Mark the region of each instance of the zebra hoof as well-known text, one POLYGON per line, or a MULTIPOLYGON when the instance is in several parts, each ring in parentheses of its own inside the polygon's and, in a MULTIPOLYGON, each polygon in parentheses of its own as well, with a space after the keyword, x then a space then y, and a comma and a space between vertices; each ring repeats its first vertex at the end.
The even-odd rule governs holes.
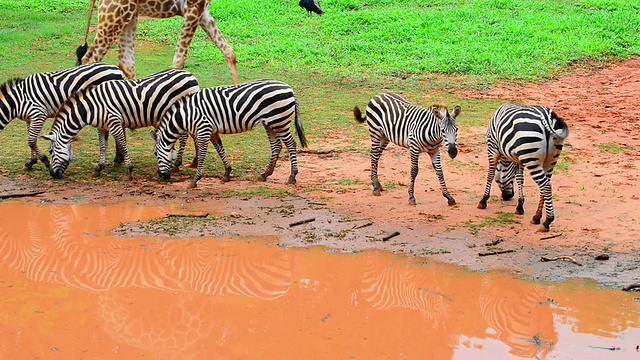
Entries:
POLYGON ((413 206, 417 205, 416 200, 414 199, 410 199, 409 201, 409 205, 413 206))
POLYGON ((261 182, 265 182, 267 181, 267 177, 264 175, 260 175, 257 180, 261 182))
POLYGON ((451 206, 456 205, 456 203, 455 199, 451 198, 449 198, 448 201, 448 205, 451 206))
POLYGON ((480 201, 478 205, 477 206, 478 209, 486 209, 487 207, 487 202, 485 201, 480 201))
POLYGON ((33 164, 29 163, 25 163, 27 164, 24 164, 23 171, 31 171, 32 169, 33 164))
POLYGON ((373 195, 376 196, 381 196, 381 194, 380 190, 373 190, 373 195))
POLYGON ((180 171, 179 167, 175 166, 173 167, 172 168, 170 172, 174 174, 180 174, 180 171))
POLYGON ((540 218, 537 218, 534 216, 531 221, 532 224, 540 224, 540 218))
POLYGON ((296 180, 295 177, 290 176, 286 183, 288 185, 294 185, 296 184, 296 180))
POLYGON ((539 227, 537 230, 537 232, 549 232, 550 228, 549 230, 549 225, 547 224, 543 224, 543 226, 539 227))
POLYGON ((91 177, 93 178, 97 178, 100 177, 101 173, 96 171, 94 171, 91 173, 91 177))
POLYGON ((222 183, 225 183, 230 182, 230 177, 226 176, 223 176, 221 180, 222 183))
POLYGON ((197 187, 197 183, 195 182, 190 182, 187 186, 187 188, 192 189, 197 187))

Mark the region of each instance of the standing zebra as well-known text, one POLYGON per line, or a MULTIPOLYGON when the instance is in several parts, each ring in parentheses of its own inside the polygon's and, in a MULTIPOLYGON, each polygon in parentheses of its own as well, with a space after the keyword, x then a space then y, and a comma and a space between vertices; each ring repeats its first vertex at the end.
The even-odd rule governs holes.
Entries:
POLYGON ((162 119, 158 127, 156 142, 156 155, 158 159, 158 171, 161 178, 168 180, 175 157, 174 145, 180 138, 185 140, 184 134, 188 133, 195 139, 197 150, 197 172, 189 187, 193 188, 202 177, 205 158, 209 140, 213 143, 225 166, 224 182, 229 181, 232 168, 228 161, 219 134, 234 134, 249 131, 259 124, 263 125, 267 133, 271 147, 271 160, 258 180, 264 181, 273 173, 283 142, 288 149, 291 165, 291 171, 287 184, 295 184, 297 172, 296 143, 290 131, 290 118, 294 116, 296 131, 302 147, 306 147, 307 143, 299 116, 299 110, 293 89, 283 82, 272 80, 258 80, 236 85, 207 88, 178 100, 162 119))
POLYGON ((422 107, 412 104, 402 97, 395 94, 383 93, 372 98, 367 106, 364 118, 358 106, 354 106, 354 114, 356 121, 362 123, 366 120, 368 125, 372 143, 371 148, 371 177, 374 195, 379 196, 382 188, 377 175, 379 158, 386 147, 390 142, 409 149, 411 158, 411 182, 409 190, 409 205, 415 205, 414 189, 415 179, 419 170, 418 160, 420 152, 426 152, 430 155, 432 164, 438 177, 443 194, 448 200, 448 205, 455 205, 455 200, 450 194, 446 186, 440 160, 440 145, 444 142, 447 151, 452 160, 457 154, 456 142, 457 138, 457 130, 456 119, 461 110, 460 106, 455 107, 453 113, 449 113, 446 106, 434 105, 426 109, 422 107))
POLYGON ((131 180, 132 165, 127 150, 124 128, 138 128, 157 125, 163 114, 175 101, 184 96, 199 91, 198 80, 191 74, 182 70, 170 69, 136 80, 110 81, 76 93, 66 101, 57 114, 49 135, 43 137, 52 142, 50 147, 51 159, 50 173, 53 178, 60 179, 73 157, 71 141, 85 125, 90 125, 102 130, 100 140, 100 162, 94 170, 94 176, 98 176, 105 165, 106 149, 106 130, 113 135, 117 144, 122 150, 127 169, 127 178, 131 180))
POLYGON ((499 169, 500 187, 503 192, 503 198, 513 196, 513 176, 518 182, 519 197, 516 214, 524 214, 523 171, 525 167, 540 188, 540 199, 537 210, 531 222, 539 225, 542 215, 543 203, 546 210, 546 219, 539 231, 549 231, 549 225, 554 219, 551 177, 563 147, 563 143, 569 133, 568 127, 564 120, 548 108, 540 106, 525 106, 513 103, 506 103, 501 105, 491 119, 487 130, 489 167, 485 192, 483 197, 479 203, 478 208, 485 209, 490 195, 491 183, 496 173, 496 165, 500 162, 499 169), (509 187, 512 194, 509 196, 509 187))
POLYGON ((94 63, 55 72, 39 73, 31 75, 24 79, 17 78, 11 79, 0 86, 0 132, 15 118, 20 118, 28 123, 28 143, 31 149, 31 160, 25 164, 25 170, 31 170, 33 166, 39 159, 49 168, 49 159, 38 149, 37 140, 46 119, 53 116, 66 99, 74 93, 88 87, 112 80, 124 80, 124 75, 118 67, 102 63, 94 63))

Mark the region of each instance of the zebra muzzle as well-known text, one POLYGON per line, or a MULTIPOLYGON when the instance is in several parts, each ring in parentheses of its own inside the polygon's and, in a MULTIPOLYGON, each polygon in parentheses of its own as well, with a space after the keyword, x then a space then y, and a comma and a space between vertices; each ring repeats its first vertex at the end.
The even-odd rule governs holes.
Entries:
POLYGON ((454 145, 450 146, 449 146, 447 150, 450 157, 453 159, 457 156, 458 152, 457 147, 454 145))
POLYGON ((57 179, 62 179, 63 177, 63 172, 59 170, 50 170, 50 174, 52 178, 57 179))
POLYGON ((171 175, 170 172, 160 171, 158 173, 159 177, 163 180, 169 180, 171 175))

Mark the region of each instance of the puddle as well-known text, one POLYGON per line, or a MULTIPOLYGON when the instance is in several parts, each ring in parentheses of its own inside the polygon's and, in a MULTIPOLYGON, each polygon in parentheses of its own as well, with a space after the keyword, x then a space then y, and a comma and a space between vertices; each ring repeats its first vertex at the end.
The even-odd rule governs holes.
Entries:
POLYGON ((144 207, 129 203, 110 205, 64 205, 5 202, 0 203, 0 358, 74 359, 78 358, 231 359, 426 359, 530 358, 549 359, 603 359, 640 358, 640 295, 602 288, 594 284, 576 281, 550 284, 527 282, 504 272, 476 273, 449 264, 425 263, 425 259, 393 255, 378 251, 342 255, 320 248, 281 248, 269 245, 274 239, 259 237, 246 239, 208 238, 166 240, 146 237, 116 237, 110 231, 121 223, 155 218, 180 211, 180 207, 144 207))

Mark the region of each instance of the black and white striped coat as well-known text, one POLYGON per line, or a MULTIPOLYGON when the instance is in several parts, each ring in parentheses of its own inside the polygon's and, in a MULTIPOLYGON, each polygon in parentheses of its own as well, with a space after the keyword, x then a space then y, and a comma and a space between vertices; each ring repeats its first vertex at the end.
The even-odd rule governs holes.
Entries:
POLYGON ((271 160, 258 180, 264 181, 273 173, 283 142, 288 149, 291 165, 291 171, 287 184, 295 184, 297 172, 296 143, 291 133, 290 123, 293 118, 297 133, 302 147, 306 147, 307 144, 299 114, 298 104, 293 89, 283 82, 272 80, 259 80, 236 85, 207 88, 179 100, 166 114, 159 125, 156 138, 156 155, 158 159, 158 170, 161 178, 169 179, 172 166, 176 157, 174 147, 176 142, 187 133, 195 139, 197 151, 197 173, 189 186, 194 187, 202 177, 205 158, 209 141, 213 143, 225 166, 224 182, 230 179, 231 166, 228 162, 219 134, 235 134, 249 131, 259 124, 263 125, 267 133, 271 148, 271 160))
POLYGON ((569 129, 565 121, 549 108, 541 106, 525 106, 514 103, 505 103, 499 107, 489 122, 487 133, 487 140, 489 164, 485 193, 478 206, 480 210, 486 208, 490 194, 491 184, 495 176, 498 163, 500 163, 498 177, 503 196, 509 198, 513 195, 513 176, 517 180, 519 191, 519 196, 516 213, 524 214, 523 172, 525 167, 540 188, 540 199, 537 210, 531 222, 539 225, 542 215, 542 207, 546 208, 546 218, 540 231, 548 231, 550 223, 554 220, 551 177, 563 147, 564 140, 568 137, 569 129))
POLYGON ((411 183, 409 189, 409 205, 415 205, 414 188, 415 180, 419 170, 418 161, 420 152, 426 152, 430 155, 432 164, 439 180, 443 196, 447 198, 449 205, 455 205, 455 200, 450 194, 446 186, 440 160, 440 147, 443 142, 450 157, 455 158, 457 154, 457 129, 456 119, 461 110, 460 106, 455 107, 451 114, 445 106, 434 105, 428 108, 424 108, 409 102, 398 94, 383 93, 372 98, 367 106, 364 118, 357 106, 353 109, 356 121, 362 123, 366 120, 368 125, 372 143, 371 148, 371 177, 374 195, 379 196, 382 188, 377 176, 378 162, 383 151, 390 142, 409 149, 411 158, 411 183))
POLYGON ((76 92, 88 87, 112 80, 121 80, 125 79, 121 70, 117 66, 101 63, 94 63, 80 66, 60 71, 34 74, 23 79, 17 78, 11 79, 0 86, 0 132, 14 119, 18 118, 28 122, 28 143, 31 149, 31 160, 25 164, 25 169, 30 170, 39 158, 48 168, 49 162, 47 156, 40 151, 37 145, 37 140, 46 119, 53 116, 67 98, 76 92))
MULTIPOLYGON (((51 141, 51 158, 50 175, 55 178, 61 178, 73 157, 71 141, 83 127, 90 125, 102 130, 106 130, 113 135, 116 142, 122 150, 127 169, 127 177, 131 179, 132 164, 127 149, 124 128, 138 128, 157 125, 165 111, 169 109, 174 102, 184 96, 199 91, 198 82, 194 75, 182 70, 170 69, 136 80, 110 81, 76 93, 66 101, 57 114, 49 135, 44 137, 51 141)), ((94 175, 99 175, 105 164, 106 146, 106 136, 101 136, 100 141, 101 156, 98 166, 94 171, 94 175)))

